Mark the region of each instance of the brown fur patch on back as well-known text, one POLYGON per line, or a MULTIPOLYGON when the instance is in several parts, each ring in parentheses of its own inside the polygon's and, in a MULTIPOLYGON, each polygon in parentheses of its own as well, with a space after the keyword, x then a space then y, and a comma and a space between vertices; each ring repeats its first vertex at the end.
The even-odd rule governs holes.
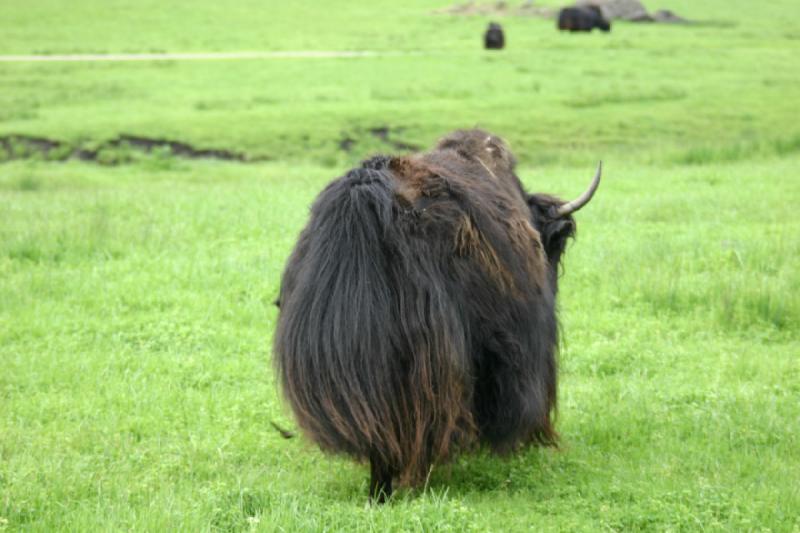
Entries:
MULTIPOLYGON (((422 197, 434 198, 447 196, 448 184, 444 175, 448 174, 447 170, 413 157, 398 157, 391 160, 389 167, 393 172, 398 182, 397 193, 401 201, 412 204, 422 197)), ((454 238, 454 248, 456 255, 473 258, 486 274, 505 292, 514 291, 516 286, 513 275, 506 267, 490 243, 466 214, 457 223, 454 238)), ((512 245, 521 256, 526 258, 526 269, 530 278, 538 286, 542 286, 545 281, 545 270, 547 262, 538 232, 533 227, 525 216, 509 204, 504 208, 510 211, 507 221, 508 232, 512 245)))
POLYGON ((517 250, 521 256, 526 258, 526 270, 538 287, 542 287, 545 283, 547 259, 541 240, 540 234, 532 225, 528 219, 515 217, 512 222, 510 234, 512 244, 517 250))
POLYGON ((465 214, 459 222, 455 234, 455 251, 457 255, 474 259, 487 275, 496 282, 498 286, 507 292, 514 290, 515 286, 513 276, 505 267, 494 249, 477 227, 473 223, 465 214))
POLYGON ((397 194, 407 201, 412 203, 416 200, 423 194, 422 190, 425 184, 432 175, 424 166, 420 165, 409 157, 398 157, 392 159, 389 164, 389 168, 394 174, 398 181, 397 194))

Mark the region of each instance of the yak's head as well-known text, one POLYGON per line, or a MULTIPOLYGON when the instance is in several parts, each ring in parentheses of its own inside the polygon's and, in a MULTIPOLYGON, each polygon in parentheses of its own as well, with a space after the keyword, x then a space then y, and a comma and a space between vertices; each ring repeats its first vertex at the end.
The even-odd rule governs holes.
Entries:
POLYGON ((595 193, 600 181, 602 165, 599 165, 595 175, 588 189, 580 196, 574 200, 567 202, 553 196, 545 194, 534 194, 528 196, 527 201, 531 214, 531 222, 540 235, 541 241, 549 262, 551 274, 555 276, 568 239, 575 235, 576 227, 572 214, 587 204, 595 193))
POLYGON ((599 6, 594 5, 590 5, 586 8, 595 16, 595 25, 600 29, 605 32, 610 31, 611 27, 610 21, 606 17, 603 11, 599 6))
POLYGON ((510 194, 525 194, 520 181, 514 172, 516 164, 516 159, 503 139, 481 129, 471 129, 469 130, 457 130, 441 139, 435 147, 439 150, 453 150, 465 159, 479 164, 503 185, 510 194))
POLYGON ((463 157, 469 160, 481 162, 493 172, 502 174, 512 172, 516 164, 516 160, 505 142, 500 138, 484 130, 478 129, 458 130, 442 138, 438 143, 436 148, 440 150, 454 150, 463 157))

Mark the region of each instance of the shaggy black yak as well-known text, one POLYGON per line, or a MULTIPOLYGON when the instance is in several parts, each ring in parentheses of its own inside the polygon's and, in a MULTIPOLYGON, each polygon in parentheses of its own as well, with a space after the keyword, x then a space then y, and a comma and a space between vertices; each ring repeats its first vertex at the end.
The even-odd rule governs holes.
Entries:
POLYGON ((606 19, 602 11, 598 6, 590 5, 577 7, 568 7, 560 10, 557 21, 557 28, 560 30, 567 30, 573 32, 581 31, 590 32, 595 28, 599 28, 601 31, 608 32, 612 29, 610 21, 606 19))
POLYGON ((504 32, 500 23, 490 22, 484 36, 484 47, 487 49, 503 49, 505 44, 504 32))
POLYGON ((588 202, 599 183, 600 168, 588 191, 570 203, 545 194, 527 194, 515 173, 515 160, 504 141, 484 131, 470 130, 450 133, 431 152, 401 157, 376 156, 326 186, 313 204, 310 219, 286 265, 278 303, 280 309, 274 347, 275 362, 283 391, 304 433, 326 451, 345 454, 371 463, 370 497, 383 501, 391 494, 393 478, 412 486, 424 481, 434 463, 446 461, 456 452, 485 442, 494 452, 506 453, 529 443, 553 445, 557 437, 551 418, 557 402, 556 356, 557 340, 556 300, 559 259, 576 227, 571 214, 588 202))

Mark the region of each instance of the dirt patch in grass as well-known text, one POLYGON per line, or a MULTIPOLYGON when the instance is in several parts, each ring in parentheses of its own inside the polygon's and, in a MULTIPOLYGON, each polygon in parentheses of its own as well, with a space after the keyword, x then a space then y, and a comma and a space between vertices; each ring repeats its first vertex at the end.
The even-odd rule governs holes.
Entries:
POLYGON ((344 136, 338 141, 338 145, 340 149, 346 152, 350 152, 355 144, 356 144, 356 140, 349 136, 344 136))
MULTIPOLYGON (((467 16, 508 16, 550 18, 555 18, 559 12, 558 8, 537 5, 534 1, 529 0, 513 6, 503 1, 484 3, 479 3, 472 1, 457 4, 436 10, 434 14, 443 14, 467 16)), ((686 19, 668 10, 658 10, 650 14, 639 0, 578 0, 573 4, 578 6, 593 5, 600 7, 605 17, 610 20, 625 20, 637 22, 688 23, 686 19)), ((565 2, 564 7, 571 5, 565 2)))
POLYGON ((88 148, 49 138, 24 135, 8 135, 0 137, 0 160, 29 159, 38 158, 53 161, 64 161, 74 159, 111 165, 125 162, 138 153, 156 153, 188 159, 212 159, 228 161, 255 161, 246 154, 225 149, 205 148, 197 148, 188 143, 174 140, 122 134, 116 138, 104 142, 92 148, 88 148))
POLYGON ((546 18, 554 18, 559 9, 536 5, 531 1, 526 1, 516 6, 511 6, 506 2, 502 1, 487 3, 478 3, 471 1, 462 3, 458 3, 451 6, 435 10, 435 14, 459 15, 464 16, 486 16, 490 15, 503 16, 524 16, 546 18))
POLYGON ((405 151, 419 151, 420 147, 415 145, 395 140, 390 138, 391 132, 392 134, 390 127, 386 126, 380 126, 368 130, 370 134, 398 150, 405 151))
POLYGON ((360 138, 366 137, 367 135, 379 140, 389 146, 394 150, 406 152, 415 152, 421 150, 420 146, 395 139, 393 135, 402 130, 395 127, 394 131, 390 126, 383 125, 369 128, 357 134, 343 133, 341 137, 337 142, 339 148, 343 151, 348 153, 352 151, 358 143, 360 138))

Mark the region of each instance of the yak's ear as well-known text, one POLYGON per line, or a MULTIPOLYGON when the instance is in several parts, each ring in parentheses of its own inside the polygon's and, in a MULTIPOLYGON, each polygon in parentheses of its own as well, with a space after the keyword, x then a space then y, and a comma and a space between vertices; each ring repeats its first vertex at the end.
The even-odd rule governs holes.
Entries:
POLYGON ((567 219, 559 219, 551 221, 545 224, 545 230, 543 233, 543 244, 547 255, 552 263, 558 263, 566 247, 568 239, 574 236, 576 228, 574 220, 570 217, 567 219))
POLYGON ((574 236, 576 229, 574 219, 570 215, 559 217, 552 217, 553 210, 561 205, 563 201, 553 196, 542 194, 529 195, 527 201, 531 214, 531 222, 540 234, 543 246, 550 262, 553 266, 558 263, 569 238, 574 236))

